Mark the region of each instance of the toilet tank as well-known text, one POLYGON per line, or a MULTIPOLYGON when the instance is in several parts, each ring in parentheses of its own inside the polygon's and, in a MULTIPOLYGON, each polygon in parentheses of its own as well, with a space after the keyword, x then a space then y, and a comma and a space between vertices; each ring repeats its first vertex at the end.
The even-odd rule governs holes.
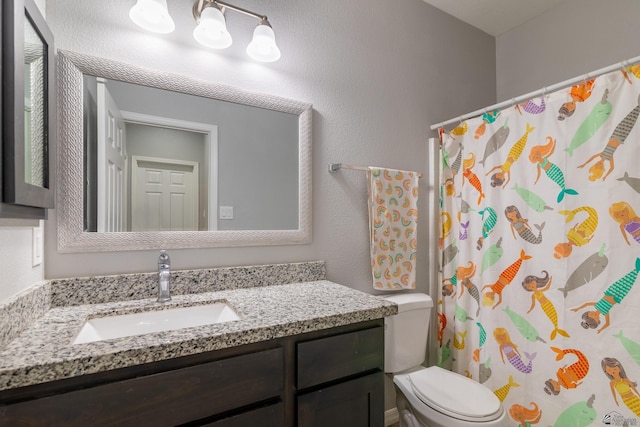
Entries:
POLYGON ((429 295, 418 293, 397 294, 384 297, 384 299, 394 302, 398 305, 398 314, 385 318, 385 372, 396 373, 421 365, 425 359, 430 317, 433 301, 429 295))

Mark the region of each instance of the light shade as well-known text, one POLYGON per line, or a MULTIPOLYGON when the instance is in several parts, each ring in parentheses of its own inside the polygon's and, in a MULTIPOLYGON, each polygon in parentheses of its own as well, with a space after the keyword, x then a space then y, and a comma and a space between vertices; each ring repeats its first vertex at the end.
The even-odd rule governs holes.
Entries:
POLYGON ((204 9, 200 16, 200 21, 193 33, 194 38, 201 44, 207 47, 218 49, 223 49, 229 47, 232 43, 232 38, 226 27, 226 21, 224 15, 221 10, 214 6, 209 6, 204 9))
POLYGON ((252 58, 258 61, 267 62, 273 62, 278 60, 281 55, 280 51, 275 42, 275 35, 269 24, 263 21, 254 29, 253 38, 247 49, 247 54, 252 58))
POLYGON ((174 31, 175 25, 171 17, 168 12, 167 4, 166 0, 137 0, 137 3, 130 9, 129 16, 131 20, 139 26, 146 30, 157 33, 169 33, 174 31))

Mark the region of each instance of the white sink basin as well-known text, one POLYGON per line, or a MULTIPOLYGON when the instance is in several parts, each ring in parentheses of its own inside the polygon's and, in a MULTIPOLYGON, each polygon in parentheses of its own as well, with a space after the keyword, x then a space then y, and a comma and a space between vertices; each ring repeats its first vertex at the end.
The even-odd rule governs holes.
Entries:
POLYGON ((135 313, 109 316, 87 319, 73 343, 74 344, 84 343, 164 331, 168 331, 185 328, 233 321, 241 319, 225 301, 207 304, 167 309, 159 309, 135 313))

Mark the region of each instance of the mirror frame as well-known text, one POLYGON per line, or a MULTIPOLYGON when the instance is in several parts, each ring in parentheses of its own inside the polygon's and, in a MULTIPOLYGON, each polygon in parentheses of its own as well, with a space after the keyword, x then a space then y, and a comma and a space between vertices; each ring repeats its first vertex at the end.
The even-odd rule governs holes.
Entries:
POLYGON ((57 61, 58 71, 58 145, 57 216, 58 249, 60 253, 171 249, 306 244, 312 242, 312 104, 264 94, 252 93, 233 87, 171 73, 156 71, 118 61, 109 60, 58 49, 57 61), (84 184, 83 167, 83 74, 147 86, 297 115, 299 140, 298 228, 291 230, 244 230, 124 232, 101 233, 84 231, 83 218, 84 207, 83 192, 84 184))

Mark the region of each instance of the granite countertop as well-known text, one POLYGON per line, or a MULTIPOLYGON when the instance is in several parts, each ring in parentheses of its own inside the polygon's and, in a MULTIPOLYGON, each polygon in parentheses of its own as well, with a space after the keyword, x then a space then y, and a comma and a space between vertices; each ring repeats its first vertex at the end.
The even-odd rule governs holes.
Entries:
POLYGON ((397 305, 377 297, 325 280, 228 290, 174 296, 171 302, 162 304, 152 299, 145 299, 51 308, 29 328, 0 351, 0 390, 14 388, 152 362, 251 343, 385 317, 397 313, 397 305), (242 320, 81 344, 71 344, 87 318, 125 312, 145 311, 159 307, 173 307, 194 305, 225 300, 240 316, 242 320))

